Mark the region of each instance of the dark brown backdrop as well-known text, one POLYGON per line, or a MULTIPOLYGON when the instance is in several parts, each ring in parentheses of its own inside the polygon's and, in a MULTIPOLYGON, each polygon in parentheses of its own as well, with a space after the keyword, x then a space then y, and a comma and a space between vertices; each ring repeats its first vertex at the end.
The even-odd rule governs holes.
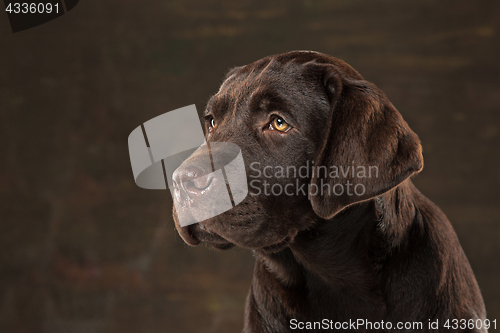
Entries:
POLYGON ((127 136, 139 124, 169 110, 195 103, 201 112, 210 94, 215 92, 227 68, 248 63, 267 55, 298 49, 317 50, 344 59, 385 92, 422 139, 426 166, 414 183, 446 212, 456 229, 482 289, 490 319, 500 319, 500 205, 500 111, 500 1, 397 1, 393 0, 313 1, 107 1, 83 1, 71 12, 47 24, 12 35, 5 13, 0 13, 0 332, 238 332, 242 325, 243 305, 252 272, 253 259, 248 251, 235 249, 225 253, 186 247, 175 232, 171 216, 171 200, 166 191, 149 191, 135 187, 128 157, 127 136))

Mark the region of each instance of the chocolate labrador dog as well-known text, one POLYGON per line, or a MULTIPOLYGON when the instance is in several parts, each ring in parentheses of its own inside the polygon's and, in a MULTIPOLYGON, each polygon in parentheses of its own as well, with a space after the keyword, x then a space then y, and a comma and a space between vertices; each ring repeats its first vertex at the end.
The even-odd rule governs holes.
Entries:
POLYGON ((282 333, 298 330, 344 332, 485 332, 485 307, 476 280, 451 224, 441 210, 415 188, 409 177, 423 170, 422 148, 418 138, 383 92, 343 61, 320 53, 305 51, 296 51, 262 59, 246 66, 234 68, 227 75, 220 89, 208 102, 205 113, 206 139, 207 143, 232 142, 240 148, 244 160, 249 191, 244 200, 228 211, 195 224, 181 226, 179 219, 187 215, 201 197, 209 195, 214 181, 200 176, 211 167, 197 161, 197 151, 174 172, 176 210, 173 214, 178 232, 186 243, 193 246, 202 243, 214 248, 227 249, 235 245, 253 250, 256 260, 253 279, 246 303, 244 332, 282 333))

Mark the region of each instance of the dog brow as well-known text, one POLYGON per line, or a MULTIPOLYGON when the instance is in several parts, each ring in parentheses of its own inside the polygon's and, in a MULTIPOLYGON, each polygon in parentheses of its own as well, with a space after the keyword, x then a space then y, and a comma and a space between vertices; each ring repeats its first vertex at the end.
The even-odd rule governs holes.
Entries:
POLYGON ((207 106, 210 110, 214 116, 218 116, 223 115, 228 108, 229 108, 230 102, 229 98, 228 97, 224 95, 223 96, 216 94, 218 95, 214 95, 207 106))
POLYGON ((249 99, 249 106, 250 110, 261 110, 282 109, 285 107, 285 100, 281 96, 281 95, 274 90, 268 87, 263 87, 255 90, 251 95, 249 99))

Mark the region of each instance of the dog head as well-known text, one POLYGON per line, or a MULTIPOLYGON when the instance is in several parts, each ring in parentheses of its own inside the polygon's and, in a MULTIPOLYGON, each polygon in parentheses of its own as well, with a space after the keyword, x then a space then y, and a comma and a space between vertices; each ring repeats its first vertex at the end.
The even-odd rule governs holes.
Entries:
MULTIPOLYGON (((378 196, 390 190, 424 167, 419 139, 384 94, 374 85, 364 80, 358 72, 341 60, 317 52, 297 51, 275 56, 267 57, 246 66, 234 68, 227 75, 219 90, 209 101, 205 111, 206 145, 195 152, 174 173, 176 208, 173 213, 177 230, 187 244, 195 245, 201 242, 220 249, 230 248, 234 245, 253 249, 278 250, 290 243, 298 232, 310 228, 319 221, 329 220, 346 207, 378 196), (198 223, 183 227, 179 223, 179 218, 188 214, 190 209, 197 204, 197 199, 210 194, 217 180, 204 176, 210 168, 210 162, 200 157, 215 142, 229 142, 239 146, 245 162, 246 178, 241 180, 248 183, 249 193, 243 201, 228 211, 198 223)), ((223 155, 228 152, 214 150, 210 153, 223 155)))

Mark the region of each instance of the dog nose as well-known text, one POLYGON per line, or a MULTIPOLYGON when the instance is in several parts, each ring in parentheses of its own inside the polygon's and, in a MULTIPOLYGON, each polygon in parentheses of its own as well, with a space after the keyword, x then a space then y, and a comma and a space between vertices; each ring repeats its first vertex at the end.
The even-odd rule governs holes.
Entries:
POLYGON ((176 200, 180 203, 182 203, 187 200, 194 200, 208 190, 212 182, 213 178, 211 174, 199 167, 193 166, 187 166, 183 167, 179 167, 173 174, 173 184, 175 191, 176 200))

